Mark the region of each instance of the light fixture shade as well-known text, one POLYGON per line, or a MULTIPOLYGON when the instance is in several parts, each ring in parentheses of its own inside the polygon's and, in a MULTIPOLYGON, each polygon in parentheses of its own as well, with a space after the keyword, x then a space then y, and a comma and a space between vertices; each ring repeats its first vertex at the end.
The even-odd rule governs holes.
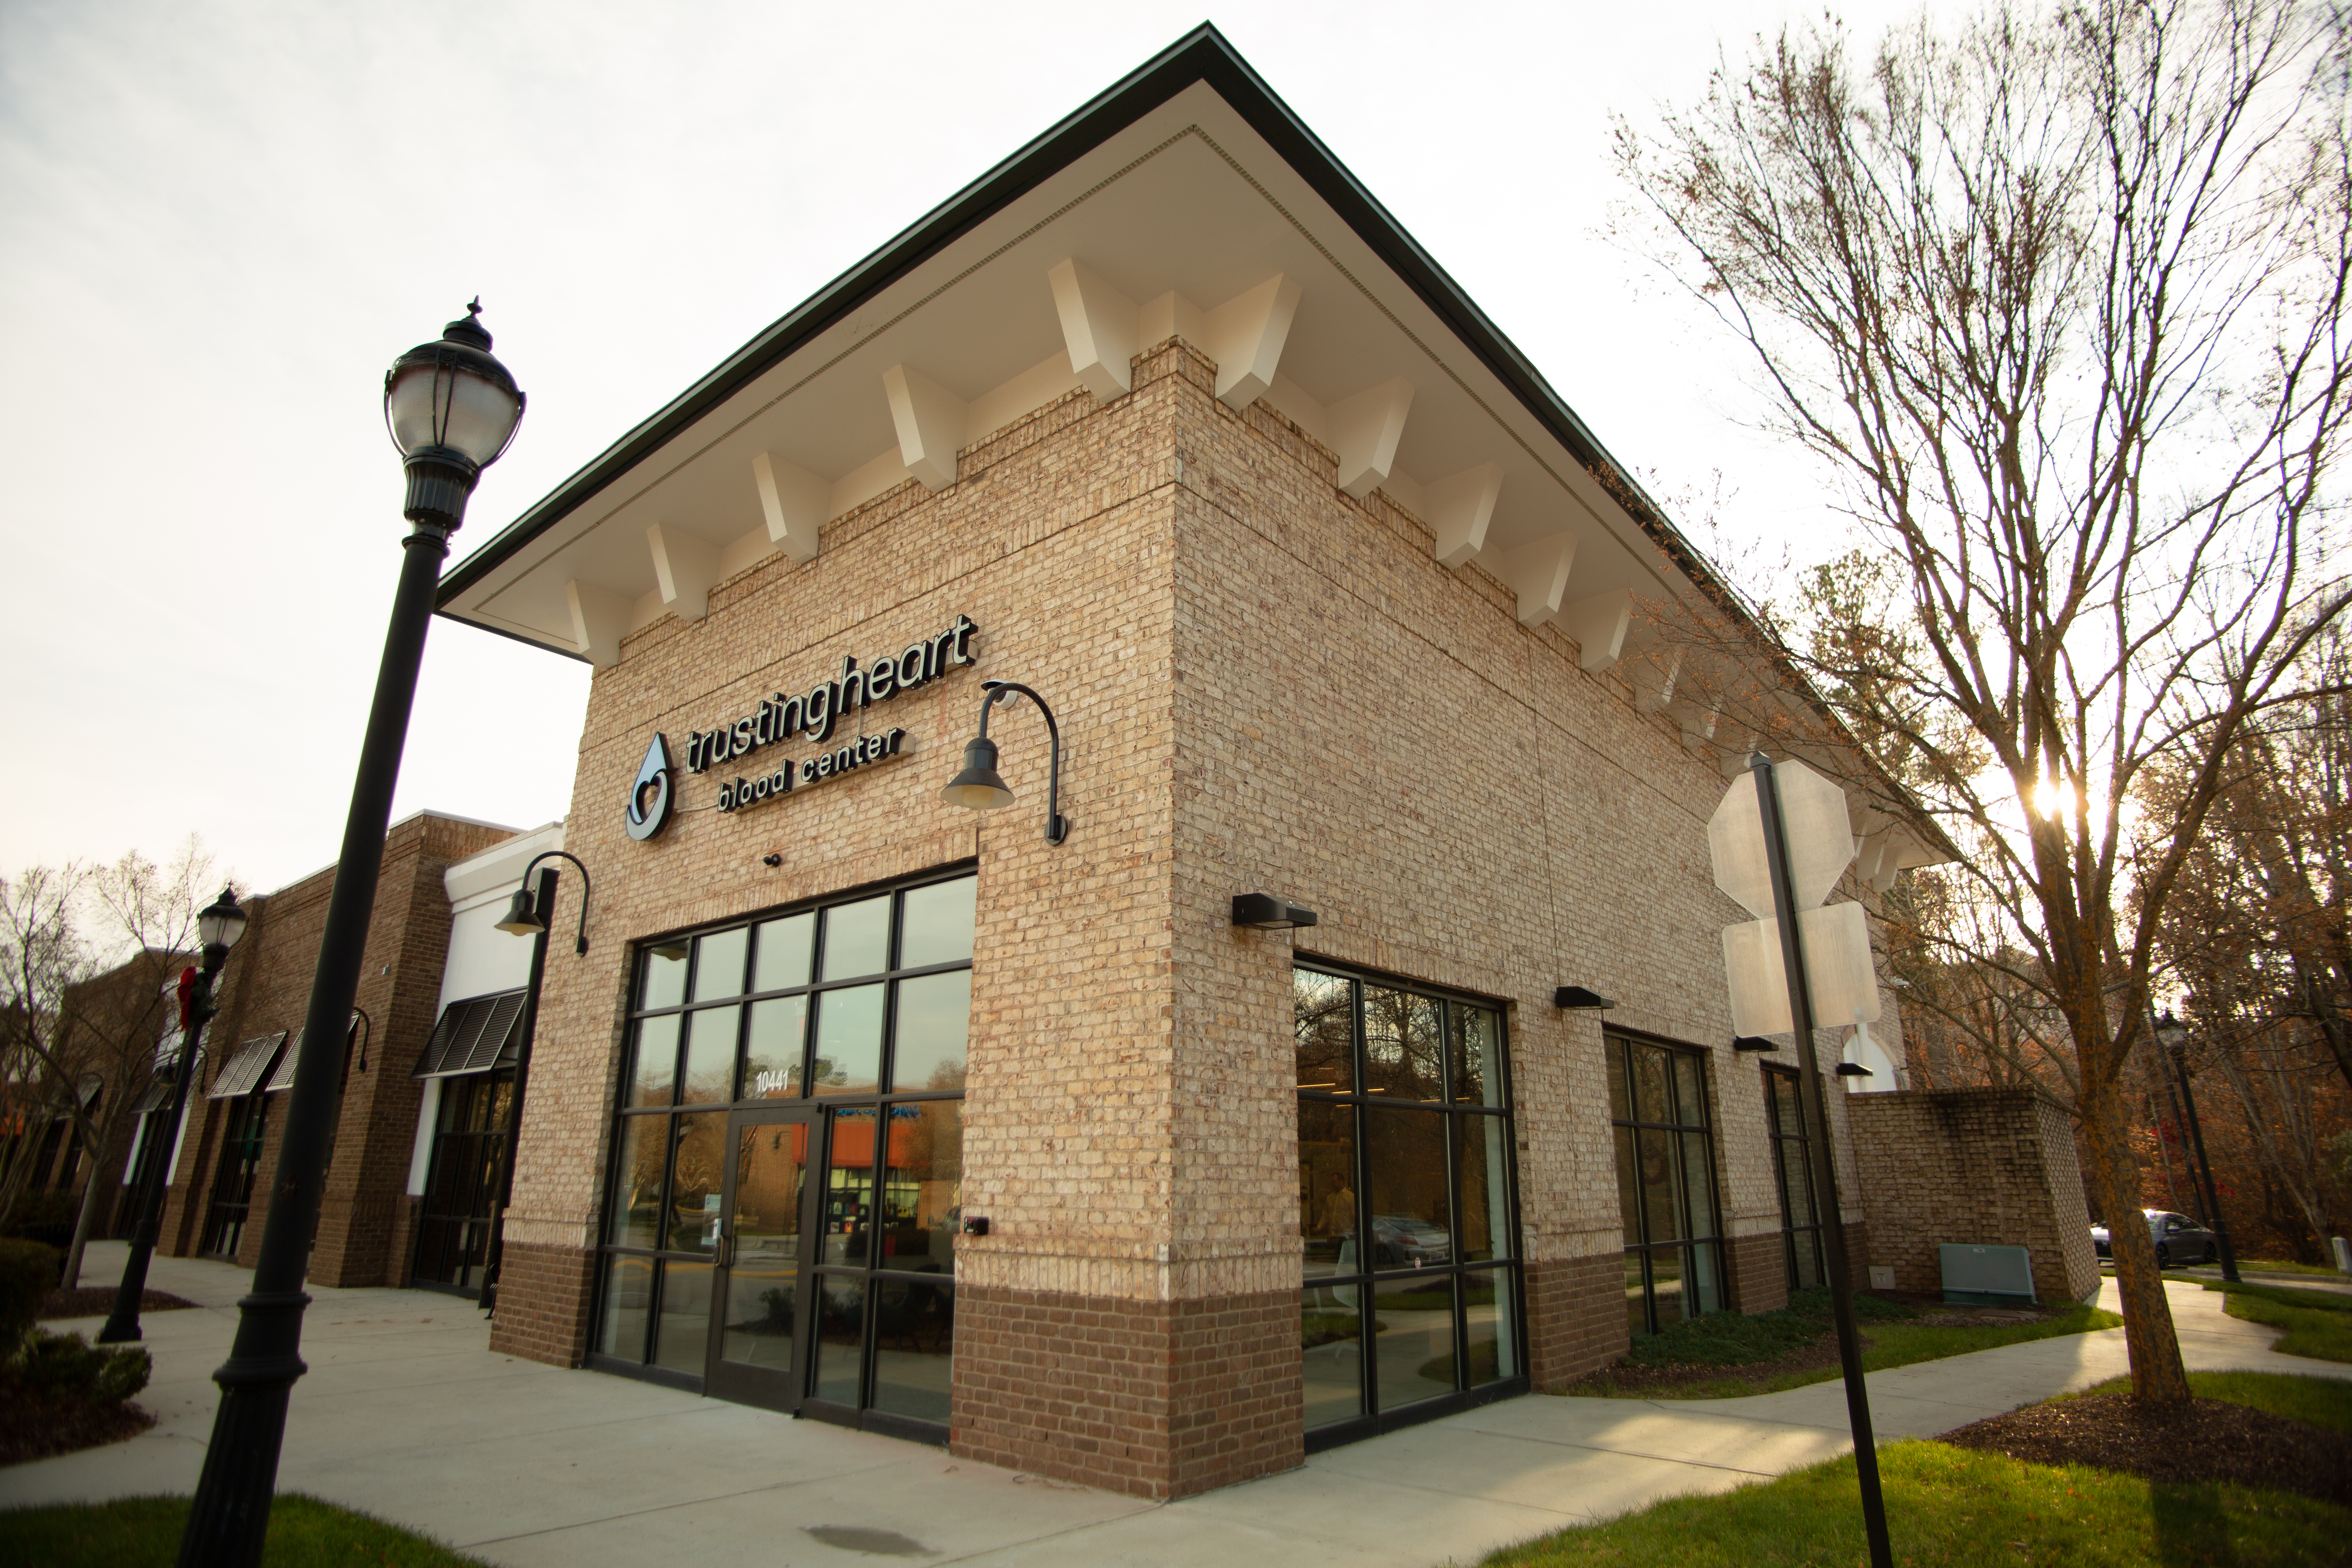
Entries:
POLYGON ((420 345, 400 357, 385 375, 384 415, 392 438, 404 458, 435 447, 454 450, 478 468, 491 464, 504 452, 518 426, 527 401, 508 369, 489 352, 492 339, 474 318, 478 300, 468 306, 468 316, 448 324, 441 340, 420 345))
POLYGON ((518 888, 511 897, 507 916, 496 924, 496 929, 514 935, 536 935, 545 931, 545 921, 534 911, 532 898, 527 888, 518 888))
POLYGON ((241 939, 248 926, 248 917, 236 902, 232 889, 225 889, 217 900, 199 912, 197 921, 200 944, 205 947, 233 948, 241 939))
POLYGON ((942 788, 941 798, 949 804, 978 811, 996 809, 1011 805, 1016 796, 997 773, 998 747, 984 736, 976 736, 966 743, 963 768, 942 788))
POLYGON ((1569 1010, 1613 1010, 1618 1005, 1613 1001, 1583 985, 1565 985, 1555 988, 1554 1006, 1569 1010))
POLYGON ((1252 893, 1234 896, 1231 908, 1232 923, 1237 926, 1266 930, 1286 930, 1318 925, 1317 912, 1265 893, 1252 893))

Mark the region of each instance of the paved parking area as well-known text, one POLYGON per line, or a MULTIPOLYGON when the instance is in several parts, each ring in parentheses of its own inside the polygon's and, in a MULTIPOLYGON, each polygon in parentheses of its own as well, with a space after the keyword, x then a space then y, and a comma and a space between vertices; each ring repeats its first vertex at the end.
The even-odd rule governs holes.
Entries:
MULTIPOLYGON (((297 1386, 279 1484, 377 1514, 515 1568, 635 1568, 706 1552, 732 1564, 961 1563, 1078 1568, 1396 1563, 1401 1568, 1473 1563, 1494 1547, 1681 1493, 1720 1491, 1847 1448, 1842 1387, 1834 1382, 1735 1402, 1641 1402, 1535 1396, 1507 1402, 1315 1457, 1297 1470, 1170 1504, 1154 1504, 953 1458, 943 1452, 594 1373, 554 1369, 488 1352, 486 1321, 463 1300, 423 1291, 319 1289, 305 1329, 310 1373, 297 1386)), ((0 1471, 0 1507, 194 1489, 215 1405, 210 1373, 226 1355, 246 1275, 223 1265, 159 1258, 151 1282, 204 1305, 144 1320, 157 1374, 143 1400, 159 1425, 133 1442, 0 1471)), ((1881 1436, 1930 1436, 2126 1369, 2117 1331, 2028 1343, 1875 1374, 1869 1381, 1881 1436)), ((2275 1355, 2269 1331, 2222 1315, 2218 1296, 2180 1281, 2168 1288, 2189 1364, 2352 1376, 2352 1367, 2275 1355)), ((120 1245, 94 1249, 86 1281, 120 1270, 120 1245)))

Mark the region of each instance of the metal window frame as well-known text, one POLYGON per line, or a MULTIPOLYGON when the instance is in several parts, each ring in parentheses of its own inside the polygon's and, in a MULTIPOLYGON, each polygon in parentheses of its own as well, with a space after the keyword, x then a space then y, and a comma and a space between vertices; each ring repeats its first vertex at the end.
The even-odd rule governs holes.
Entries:
MULTIPOLYGON (((1709 1203, 1714 1215, 1714 1235, 1654 1242, 1648 1239, 1652 1230, 1646 1185, 1637 1180, 1633 1202, 1643 1233, 1641 1240, 1627 1237, 1623 1251, 1642 1258, 1642 1288, 1647 1332, 1660 1332, 1653 1257, 1663 1252, 1680 1253, 1686 1285, 1697 1248, 1712 1247, 1723 1303, 1717 1310, 1730 1310, 1728 1275, 1718 1142, 1713 1114, 1718 1096, 1711 1080, 1713 1052, 1688 1043, 1614 1026, 1604 1029, 1604 1056, 1612 1070, 1621 1074, 1630 1119, 1620 1119, 1612 1109, 1611 1128, 1635 1132, 1637 1162, 1640 1131, 1682 1135, 1696 1132, 1706 1141, 1709 1203), (1696 1080, 1703 1103, 1700 1123, 1643 1121, 1632 1074, 1632 1051, 1643 1047, 1687 1056, 1697 1062, 1696 1080)), ((1684 1159, 1677 1141, 1675 1156, 1678 1165, 1684 1159)))
POLYGON ((1357 1235, 1370 1238, 1369 1111, 1378 1109, 1410 1110, 1442 1115, 1445 1120, 1445 1180, 1459 1255, 1461 1122, 1481 1116, 1504 1124, 1507 1191, 1501 1195, 1514 1247, 1510 1258, 1468 1262, 1456 1258, 1437 1268, 1382 1271, 1370 1266, 1370 1246, 1360 1244, 1358 1270, 1301 1281, 1301 1309, 1308 1291, 1353 1289, 1359 1291, 1359 1406, 1357 1415, 1306 1430, 1305 1449, 1310 1454, 1529 1391, 1525 1280, 1527 1247, 1520 1206, 1509 1004, 1494 999, 1303 953, 1294 957, 1293 969, 1348 983, 1352 1085, 1369 1086, 1364 994, 1367 986, 1396 991, 1439 1003, 1439 1100, 1372 1093, 1366 1086, 1339 1089, 1292 1089, 1297 1100, 1351 1107, 1357 1235), (1506 1378, 1383 1410, 1380 1405, 1374 1342, 1367 1331, 1372 1294, 1381 1285, 1443 1275, 1453 1296, 1453 1353, 1459 1384, 1468 1365, 1467 1315, 1462 1281, 1473 1276, 1501 1277, 1509 1294, 1512 1348, 1518 1372, 1506 1378), (1457 1101, 1450 1048, 1452 1007, 1470 1006, 1495 1016, 1500 1035, 1498 1062, 1502 1103, 1496 1107, 1457 1101))

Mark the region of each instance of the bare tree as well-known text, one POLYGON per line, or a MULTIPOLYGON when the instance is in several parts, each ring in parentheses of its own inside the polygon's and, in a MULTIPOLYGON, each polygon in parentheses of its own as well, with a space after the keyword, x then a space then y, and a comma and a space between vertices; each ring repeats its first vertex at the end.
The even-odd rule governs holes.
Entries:
MULTIPOLYGON (((2308 647, 2347 609, 2347 581, 2328 565, 2327 479, 2347 412, 2352 197, 2337 18, 2293 0, 2088 0, 2033 15, 1997 8, 1944 35, 1921 19, 1862 58, 1838 27, 1784 34, 1649 134, 1621 123, 1617 147, 1664 263, 1753 351, 1769 425, 1821 460, 1866 549, 1891 568, 1885 596, 1811 597, 1808 621, 1781 626, 1797 668, 1866 751, 1884 758, 1962 852, 1958 870, 2065 1026, 2095 1196, 2110 1218, 2138 1206, 2126 1071, 2147 1031, 2156 929, 2247 723, 2307 691, 2308 647), (2169 819, 2134 829, 2125 811, 2145 770, 2162 760, 2189 781, 2169 819)), ((2137 1396, 2183 1403, 2189 1387, 2149 1238, 2128 1224, 2113 1232, 2137 1396)))
POLYGON ((77 865, 61 868, 36 866, 13 878, 0 878, 0 1060, 5 1062, 15 1145, 0 1181, 0 1224, 14 1218, 29 1185, 42 1130, 76 1098, 79 1073, 66 1063, 63 1038, 69 991, 91 973, 90 962, 76 917, 85 871, 77 865))
MULTIPOLYGON (((195 912, 212 890, 213 862, 193 837, 165 866, 133 850, 108 867, 33 870, 0 885, 0 951, 9 968, 0 980, 10 1044, 22 1054, 50 1112, 70 1118, 76 1144, 91 1162, 65 1260, 64 1283, 72 1288, 112 1184, 103 1177, 125 1158, 136 1119, 132 1108, 178 1048, 175 980, 196 949, 195 912)), ((0 1214, 21 1194, 23 1172, 11 1168, 13 1189, 0 1190, 0 1214)))

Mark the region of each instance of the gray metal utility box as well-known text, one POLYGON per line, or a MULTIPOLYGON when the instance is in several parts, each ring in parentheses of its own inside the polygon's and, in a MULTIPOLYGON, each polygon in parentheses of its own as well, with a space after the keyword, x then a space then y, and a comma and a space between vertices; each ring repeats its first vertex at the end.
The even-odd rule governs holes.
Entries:
POLYGON ((1983 1306, 2038 1304, 2028 1248, 2015 1246, 1988 1246, 1946 1243, 1939 1247, 1944 1303, 1983 1306))

